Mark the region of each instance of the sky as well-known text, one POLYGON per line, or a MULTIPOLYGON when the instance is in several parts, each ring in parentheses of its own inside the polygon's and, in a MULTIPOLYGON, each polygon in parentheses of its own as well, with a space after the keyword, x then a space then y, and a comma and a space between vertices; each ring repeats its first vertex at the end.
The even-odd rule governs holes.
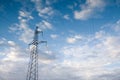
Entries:
POLYGON ((44 31, 43 36, 39 34, 39 40, 47 40, 47 47, 44 43, 39 45, 39 80, 120 80, 120 0, 0 0, 0 80, 24 80, 26 79, 28 63, 29 61, 30 48, 28 45, 33 39, 35 27, 38 26, 40 30, 44 31))

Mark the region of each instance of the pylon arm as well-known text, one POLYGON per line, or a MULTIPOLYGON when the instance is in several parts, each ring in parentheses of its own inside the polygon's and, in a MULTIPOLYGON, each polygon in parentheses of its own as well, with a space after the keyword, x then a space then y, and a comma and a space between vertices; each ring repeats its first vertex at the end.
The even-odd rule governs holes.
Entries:
POLYGON ((47 45, 47 41, 40 41, 37 43, 46 43, 47 45))
POLYGON ((38 41, 40 42, 36 41, 33 41, 29 44, 27 45, 33 45, 37 43, 37 44, 46 43, 47 46, 47 41, 38 41))
POLYGON ((39 41, 38 44, 45 43, 47 47, 47 41, 39 41))
POLYGON ((39 31, 37 32, 42 34, 43 37, 43 31, 39 31))

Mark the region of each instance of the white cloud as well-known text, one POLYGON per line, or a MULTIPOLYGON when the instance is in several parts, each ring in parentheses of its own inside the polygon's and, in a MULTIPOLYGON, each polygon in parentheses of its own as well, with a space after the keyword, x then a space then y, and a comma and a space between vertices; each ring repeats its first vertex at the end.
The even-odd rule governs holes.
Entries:
POLYGON ((16 45, 15 42, 12 41, 8 41, 8 44, 12 46, 15 46, 16 45))
POLYGON ((70 20, 69 15, 64 15, 64 17, 63 15, 64 19, 69 20, 69 18, 70 20))
POLYGON ((29 43, 31 42, 33 37, 33 33, 32 29, 30 29, 28 24, 26 23, 30 20, 34 18, 31 16, 31 13, 24 10, 20 10, 19 13, 18 20, 19 18, 19 24, 14 24, 11 28, 10 26, 10 30, 13 32, 16 32, 19 38, 19 40, 23 41, 23 42, 28 44, 29 43), (30 36, 30 34, 31 34, 31 35, 30 36))
POLYGON ((49 36, 53 39, 55 39, 59 36, 56 34, 52 34, 49 36))
MULTIPOLYGON (((64 53, 64 62, 62 63, 64 66, 71 67, 77 71, 76 73, 79 74, 79 78, 81 75, 84 79, 82 80, 95 80, 91 78, 93 78, 97 76, 97 75, 108 74, 112 74, 114 69, 118 69, 120 68, 106 67, 110 69, 106 70, 105 71, 106 66, 110 66, 115 65, 113 64, 119 62, 120 54, 119 56, 120 51, 119 48, 120 48, 119 44, 120 44, 119 40, 120 38, 114 36, 102 35, 102 36, 98 38, 97 36, 97 41, 100 41, 94 44, 91 43, 95 40, 93 40, 87 44, 83 45, 78 44, 73 46, 67 46, 60 50, 63 51, 60 53, 64 53)), ((110 78, 104 75, 106 79, 108 79, 110 78)), ((94 34, 94 36, 92 36, 96 39, 94 34)), ((84 41, 80 42, 83 43, 84 43, 84 41)), ((115 76, 117 77, 120 75, 115 76)), ((85 41, 87 41, 86 39, 85 41)), ((79 80, 78 78, 77 80, 79 80)), ((119 66, 119 63, 118 64, 119 66)))
MULTIPOLYGON (((63 60, 63 62, 61 62, 61 65, 65 67, 62 67, 63 70, 67 68, 72 70, 74 71, 69 71, 69 73, 73 72, 72 77, 77 78, 79 78, 75 80, 83 79, 81 80, 95 80, 100 78, 100 80, 104 80, 105 79, 109 80, 114 80, 114 79, 118 80, 120 76, 119 75, 120 71, 116 72, 114 71, 120 69, 119 67, 120 63, 119 64, 120 56, 120 44, 120 38, 118 37, 119 33, 115 30, 113 31, 117 33, 114 35, 112 33, 104 31, 100 31, 95 33, 94 35, 88 36, 84 36, 84 40, 81 41, 81 44, 69 45, 64 46, 61 50, 60 48, 61 53, 64 53, 61 55, 64 55, 63 60), (110 78, 111 75, 115 75, 117 76, 113 77, 110 78), (75 74, 74 72, 75 70, 75 74), (117 34, 117 37, 116 35, 117 34), (81 45, 82 44, 84 45, 81 45)), ((71 42, 75 42, 75 38, 72 37, 73 41, 71 39, 71 42)), ((117 24, 116 22, 114 25, 117 24)), ((65 78, 68 79, 70 78, 65 78)), ((115 29, 115 26, 114 27, 115 29)))
MULTIPOLYGON (((20 76, 21 74, 25 74, 24 68, 26 71, 26 65, 25 67, 27 59, 26 55, 27 57, 26 53, 27 53, 25 49, 23 49, 17 45, 14 41, 11 41, 5 40, 3 44, 1 44, 5 46, 2 46, 3 50, 1 51, 0 52, 0 56, 2 56, 0 59, 0 75, 1 73, 0 78, 2 77, 2 80, 11 80, 9 79, 16 80, 14 79, 19 78, 19 80, 21 80, 26 76, 20 76), (1 55, 1 53, 3 54, 5 55, 1 55)), ((1 45, 0 47, 1 49, 1 45)))
POLYGON ((31 40, 33 36, 33 31, 29 28, 27 22, 32 18, 27 16, 30 16, 24 13, 26 12, 22 11, 25 15, 23 17, 23 14, 22 16, 20 12, 19 17, 21 17, 19 27, 20 30, 18 31, 22 31, 22 35, 21 33, 19 38, 20 40, 25 42, 26 43, 30 43, 31 40), (26 18, 28 19, 24 19, 24 17, 26 18), (30 34, 31 34, 31 35, 30 36, 30 34))
POLYGON ((28 19, 32 19, 34 18, 30 15, 32 14, 26 11, 19 11, 19 15, 21 15, 17 18, 20 19, 24 18, 23 17, 28 19))
POLYGON ((7 39, 4 38, 0 39, 0 45, 4 44, 6 40, 7 39))
MULTIPOLYGON (((25 48, 21 47, 13 41, 9 41, 5 39, 1 39, 3 40, 0 40, 0 42, 3 42, 0 45, 4 45, 5 46, 0 46, 0 49, 3 48, 3 50, 0 50, 0 72, 1 76, 0 74, 0 79, 5 80, 21 80, 26 79, 27 67, 28 66, 29 54, 27 54, 31 51, 27 52, 29 51, 25 48)), ((55 57, 56 56, 52 54, 54 53, 50 51, 51 52, 43 52, 39 54, 39 62, 41 66, 39 66, 39 70, 42 71, 43 67, 42 66, 46 65, 51 63, 51 61, 54 61, 55 57)))
POLYGON ((69 37, 65 40, 69 43, 73 43, 72 44, 83 39, 84 38, 80 35, 76 35, 74 36, 69 37))
POLYGON ((76 41, 76 39, 74 38, 67 38, 67 42, 70 43, 75 43, 76 41))
POLYGON ((35 7, 37 11, 39 16, 43 18, 47 18, 47 17, 52 15, 53 13, 54 15, 54 11, 51 6, 50 7, 51 2, 47 0, 45 2, 42 0, 31 0, 35 5, 35 7), (45 6, 46 4, 47 6, 48 7, 45 6))
POLYGON ((94 15, 98 12, 99 12, 105 7, 105 3, 104 0, 86 0, 86 3, 82 5, 81 6, 81 11, 74 11, 74 15, 75 19, 85 20, 90 18, 94 16, 92 15, 94 15))
POLYGON ((95 38, 98 39, 102 38, 105 34, 106 35, 104 31, 100 31, 95 33, 95 38))
POLYGON ((48 22, 46 21, 42 21, 45 26, 49 29, 52 29, 52 25, 48 22))
POLYGON ((52 29, 52 24, 51 24, 48 22, 44 20, 39 23, 35 25, 37 26, 42 30, 48 29, 52 29))
POLYGON ((112 28, 117 32, 119 32, 120 30, 120 20, 119 20, 114 24, 113 23, 112 28))
POLYGON ((43 14, 47 14, 46 13, 49 15, 53 13, 49 11, 53 10, 52 9, 51 7, 45 7, 45 8, 41 10, 42 15, 43 14))

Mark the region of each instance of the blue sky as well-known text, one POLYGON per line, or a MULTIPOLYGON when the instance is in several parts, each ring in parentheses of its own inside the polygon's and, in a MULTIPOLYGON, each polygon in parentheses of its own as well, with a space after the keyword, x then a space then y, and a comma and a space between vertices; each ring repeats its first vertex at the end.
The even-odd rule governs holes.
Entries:
POLYGON ((34 30, 36 26, 39 26, 39 29, 43 31, 44 35, 43 38, 40 34, 40 40, 48 40, 48 48, 46 48, 44 44, 41 44, 39 48, 39 80, 107 80, 120 80, 120 49, 119 51, 120 45, 120 14, 120 0, 23 0, 25 1, 19 0, 1 0, 0 3, 0 75, 0 79, 5 80, 21 80, 25 79, 27 70, 27 66, 29 59, 29 49, 28 44, 32 41, 33 35, 34 30))

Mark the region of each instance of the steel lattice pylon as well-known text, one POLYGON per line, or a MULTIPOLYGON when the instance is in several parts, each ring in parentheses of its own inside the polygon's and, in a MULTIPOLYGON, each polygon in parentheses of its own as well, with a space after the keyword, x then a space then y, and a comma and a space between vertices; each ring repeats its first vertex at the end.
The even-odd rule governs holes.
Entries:
POLYGON ((26 80, 38 80, 38 44, 41 43, 46 43, 46 41, 38 41, 38 34, 41 33, 43 34, 43 32, 38 30, 38 27, 36 27, 36 29, 34 33, 34 38, 32 42, 33 43, 28 44, 32 47, 30 50, 30 61, 28 67, 27 77, 26 80))

